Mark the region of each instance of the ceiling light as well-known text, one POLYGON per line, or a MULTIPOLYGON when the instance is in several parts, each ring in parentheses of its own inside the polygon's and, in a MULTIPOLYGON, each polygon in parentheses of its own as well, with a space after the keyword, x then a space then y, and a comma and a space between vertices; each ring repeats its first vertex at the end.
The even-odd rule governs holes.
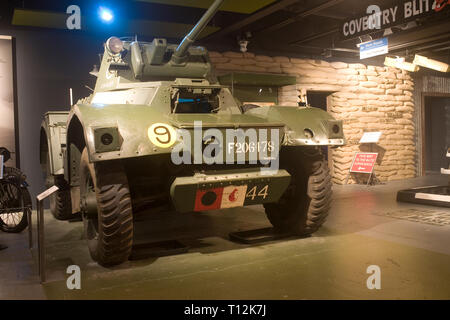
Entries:
POLYGON ((405 62, 405 58, 397 57, 394 58, 390 57, 386 57, 385 60, 384 65, 412 72, 415 72, 419 70, 419 66, 413 63, 405 62))
POLYGON ((414 64, 428 68, 442 72, 449 72, 450 68, 449 64, 448 64, 422 56, 416 54, 415 57, 413 64, 414 62, 414 64))
POLYGON ((99 16, 102 21, 106 23, 109 23, 113 21, 114 17, 113 12, 109 9, 104 7, 100 7, 99 10, 99 16))

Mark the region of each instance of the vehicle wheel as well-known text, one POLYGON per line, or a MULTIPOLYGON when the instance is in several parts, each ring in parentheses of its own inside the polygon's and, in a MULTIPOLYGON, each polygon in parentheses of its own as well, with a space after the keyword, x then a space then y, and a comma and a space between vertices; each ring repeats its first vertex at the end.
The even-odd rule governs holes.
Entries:
POLYGON ((330 173, 327 164, 320 151, 313 149, 299 150, 293 149, 281 155, 285 160, 281 159, 280 166, 288 171, 291 175, 291 183, 286 191, 277 203, 264 204, 267 217, 276 230, 283 232, 290 232, 302 236, 311 234, 318 230, 325 221, 331 205, 332 197, 332 185, 330 173))
POLYGON ((65 181, 63 176, 54 176, 50 174, 50 165, 49 154, 50 153, 46 152, 46 162, 43 167, 45 178, 45 185, 47 189, 55 185, 60 189, 49 196, 50 210, 55 219, 60 220, 68 220, 73 218, 76 216, 72 212, 71 198, 70 189, 70 185, 65 181))
POLYGON ((26 187, 22 187, 19 183, 4 180, 0 185, 0 230, 9 233, 19 233, 25 229, 28 225, 28 214, 31 210, 31 197, 26 187))
POLYGON ((64 179, 60 179, 56 178, 54 185, 58 186, 59 190, 54 193, 49 197, 50 207, 51 212, 55 219, 60 220, 67 220, 75 218, 75 216, 72 212, 71 196, 70 191, 70 187, 64 179))
POLYGON ((131 198, 127 178, 122 166, 117 162, 112 161, 103 164, 95 165, 89 161, 86 147, 82 152, 80 167, 80 206, 83 218, 85 232, 91 257, 101 265, 108 266, 119 264, 128 260, 131 253, 133 241, 133 220, 131 198))

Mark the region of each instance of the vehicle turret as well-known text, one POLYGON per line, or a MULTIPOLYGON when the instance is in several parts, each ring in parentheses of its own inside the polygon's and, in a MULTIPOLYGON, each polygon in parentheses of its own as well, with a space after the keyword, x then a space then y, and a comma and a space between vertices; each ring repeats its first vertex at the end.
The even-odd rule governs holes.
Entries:
POLYGON ((224 0, 216 0, 193 28, 184 38, 179 45, 173 44, 169 44, 166 39, 160 38, 156 38, 151 42, 142 42, 135 39, 120 39, 116 37, 112 37, 107 40, 105 44, 105 49, 97 80, 95 91, 104 91, 115 90, 119 87, 119 82, 136 82, 174 80, 178 78, 194 78, 206 79, 213 83, 216 82, 212 74, 212 69, 207 50, 203 47, 193 47, 192 45, 219 9, 224 0))

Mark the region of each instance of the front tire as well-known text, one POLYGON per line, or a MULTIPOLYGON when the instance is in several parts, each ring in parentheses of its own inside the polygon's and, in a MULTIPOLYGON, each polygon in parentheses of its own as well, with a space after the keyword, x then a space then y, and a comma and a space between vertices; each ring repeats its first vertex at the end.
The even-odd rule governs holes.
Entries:
POLYGON ((102 266, 110 266, 119 264, 127 261, 131 253, 133 241, 133 219, 131 199, 127 178, 123 168, 120 163, 111 161, 107 163, 102 163, 95 165, 89 161, 86 147, 82 152, 80 167, 80 198, 85 232, 91 257, 102 266))
POLYGON ((291 175, 291 183, 286 191, 277 203, 270 203, 264 205, 267 216, 269 220, 277 231, 284 232, 288 232, 302 236, 310 235, 318 230, 326 220, 331 205, 332 197, 332 183, 330 174, 327 163, 319 150, 311 149, 299 150, 291 149, 282 154, 281 167, 285 168, 291 175))

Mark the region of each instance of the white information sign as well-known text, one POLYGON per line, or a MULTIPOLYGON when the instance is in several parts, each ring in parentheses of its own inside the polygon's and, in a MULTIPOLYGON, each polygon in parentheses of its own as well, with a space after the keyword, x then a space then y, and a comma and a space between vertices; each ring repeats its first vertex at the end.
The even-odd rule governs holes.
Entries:
POLYGON ((359 142, 360 143, 378 143, 382 134, 382 132, 365 132, 359 142))
POLYGON ((56 186, 52 186, 52 187, 48 189, 42 193, 37 196, 38 201, 41 201, 49 196, 55 192, 59 190, 60 189, 56 186))

